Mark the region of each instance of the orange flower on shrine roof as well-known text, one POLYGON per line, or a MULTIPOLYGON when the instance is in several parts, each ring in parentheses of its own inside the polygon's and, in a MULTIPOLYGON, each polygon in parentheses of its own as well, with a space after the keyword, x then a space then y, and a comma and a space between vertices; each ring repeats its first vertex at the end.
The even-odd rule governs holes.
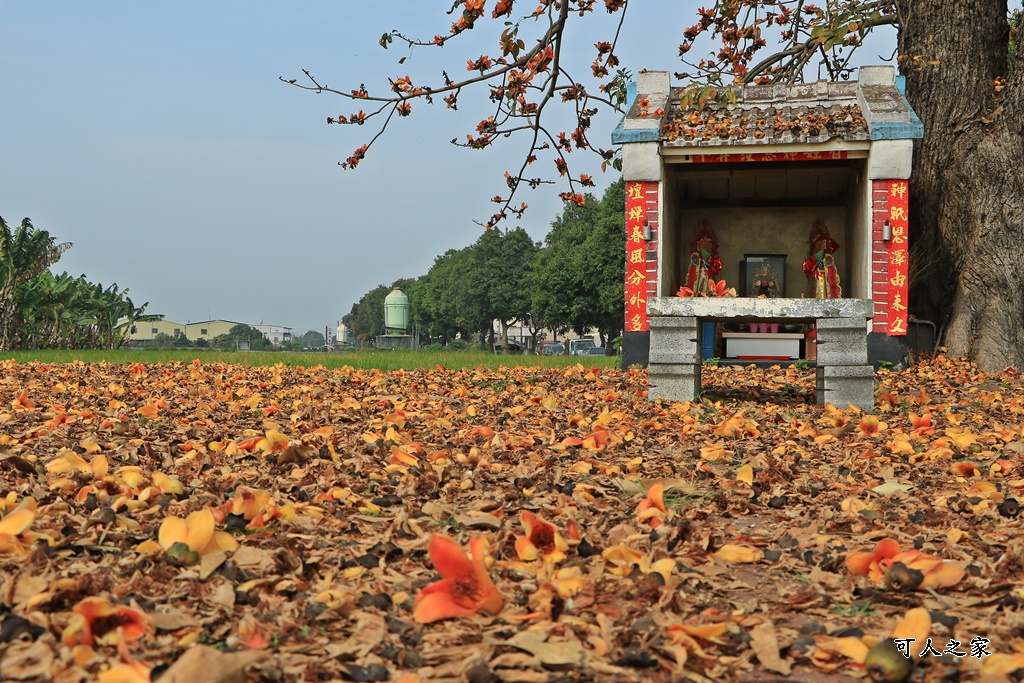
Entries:
POLYGON ((554 526, 528 511, 524 511, 521 516, 521 521, 525 530, 525 535, 518 537, 515 546, 520 559, 526 561, 531 561, 541 557, 553 563, 557 563, 564 559, 569 546, 554 526))
POLYGON ((490 577, 487 567, 488 552, 486 539, 477 535, 470 542, 471 560, 458 543, 449 537, 435 534, 431 539, 428 549, 431 560, 442 579, 423 588, 414 601, 414 619, 419 623, 428 623, 454 617, 472 616, 478 612, 494 615, 499 613, 503 606, 503 599, 490 577))
POLYGON ((62 641, 65 645, 72 646, 80 644, 90 646, 97 642, 112 645, 117 644, 119 630, 125 642, 130 643, 154 631, 152 622, 143 612, 126 606, 115 606, 105 598, 93 596, 83 599, 72 608, 73 614, 62 635, 62 641))

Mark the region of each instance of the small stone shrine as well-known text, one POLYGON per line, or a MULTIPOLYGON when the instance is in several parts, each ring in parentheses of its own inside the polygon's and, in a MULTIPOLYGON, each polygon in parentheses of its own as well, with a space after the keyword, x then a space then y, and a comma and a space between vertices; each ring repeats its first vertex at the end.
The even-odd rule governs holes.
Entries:
POLYGON ((817 402, 873 408, 873 362, 902 360, 907 354, 908 187, 914 139, 923 136, 923 127, 903 95, 903 83, 889 66, 861 67, 858 81, 735 87, 730 105, 691 103, 682 89, 672 88, 667 71, 639 74, 630 110, 612 136, 622 146, 627 232, 623 365, 649 365, 651 399, 693 400, 699 395, 701 359, 713 356, 738 362, 812 360, 817 364, 817 402))

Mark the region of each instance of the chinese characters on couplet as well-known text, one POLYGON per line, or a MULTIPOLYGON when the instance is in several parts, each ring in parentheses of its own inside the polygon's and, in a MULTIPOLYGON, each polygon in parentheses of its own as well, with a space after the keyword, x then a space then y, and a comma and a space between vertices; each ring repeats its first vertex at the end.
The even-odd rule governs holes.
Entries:
MULTIPOLYGON (((921 657, 928 655, 939 657, 945 655, 953 656, 958 658, 969 657, 980 659, 993 654, 987 649, 991 643, 990 639, 976 636, 968 644, 967 650, 961 648, 962 642, 951 638, 942 650, 937 649, 933 642, 932 638, 927 638, 925 645, 917 656, 921 657)), ((910 646, 916 639, 912 638, 894 639, 893 641, 897 648, 904 657, 911 658, 910 646)))
POLYGON ((646 309, 647 285, 647 244, 644 234, 644 227, 648 222, 646 202, 646 182, 629 182, 626 186, 626 228, 627 232, 626 249, 626 264, 625 285, 626 309, 625 324, 627 332, 641 332, 649 329, 646 309))
POLYGON ((907 335, 908 313, 906 303, 908 296, 908 213, 909 209, 908 184, 906 180, 893 180, 889 182, 887 216, 891 231, 888 256, 888 309, 887 314, 888 335, 893 336, 903 336, 907 335))

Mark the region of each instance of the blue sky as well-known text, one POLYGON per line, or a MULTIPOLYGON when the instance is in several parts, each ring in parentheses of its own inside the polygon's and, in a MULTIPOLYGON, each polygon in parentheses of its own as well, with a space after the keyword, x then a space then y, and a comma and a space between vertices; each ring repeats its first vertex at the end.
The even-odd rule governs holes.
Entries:
MULTIPOLYGON (((376 41, 390 28, 423 38, 448 33, 450 0, 267 2, 261 0, 158 3, 0 0, 0 214, 12 227, 26 217, 61 240, 75 243, 54 269, 129 288, 136 303, 149 301, 149 311, 179 322, 220 319, 291 326, 296 333, 333 326, 369 288, 426 273, 437 254, 472 243, 495 207, 488 199, 505 191, 501 173, 519 167, 521 147, 512 142, 482 152, 455 148, 447 141, 464 137, 485 112, 464 92, 458 113, 418 105, 410 118, 398 121, 355 172, 336 165, 370 137, 371 127, 326 126, 326 118, 359 109, 337 95, 305 93, 280 82, 277 77, 300 78, 305 67, 324 84, 348 90, 365 82, 372 94, 390 76, 412 74, 415 83, 436 82, 443 67, 456 78, 465 73, 465 60, 492 52, 496 36, 482 31, 460 46, 457 40, 441 51, 381 49, 376 41)), ((633 3, 620 54, 624 68, 680 70, 676 49, 700 2, 650 1, 633 3)), ((540 241, 561 207, 556 188, 524 193, 531 208, 518 224, 540 241)), ((589 64, 595 40, 608 39, 609 20, 601 11, 579 35, 578 63, 589 64)), ((604 111, 596 120, 592 137, 606 145, 617 118, 604 111)), ((594 173, 599 194, 615 177, 581 165, 574 171, 594 173)))

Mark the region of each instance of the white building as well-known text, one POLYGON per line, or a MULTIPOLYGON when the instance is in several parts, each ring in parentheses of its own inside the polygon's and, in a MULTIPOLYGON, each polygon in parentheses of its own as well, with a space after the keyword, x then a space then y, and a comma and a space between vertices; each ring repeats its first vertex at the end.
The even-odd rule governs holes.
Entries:
POLYGON ((283 326, 271 325, 261 324, 251 326, 257 330, 274 345, 278 345, 291 342, 292 340, 292 328, 283 326))

